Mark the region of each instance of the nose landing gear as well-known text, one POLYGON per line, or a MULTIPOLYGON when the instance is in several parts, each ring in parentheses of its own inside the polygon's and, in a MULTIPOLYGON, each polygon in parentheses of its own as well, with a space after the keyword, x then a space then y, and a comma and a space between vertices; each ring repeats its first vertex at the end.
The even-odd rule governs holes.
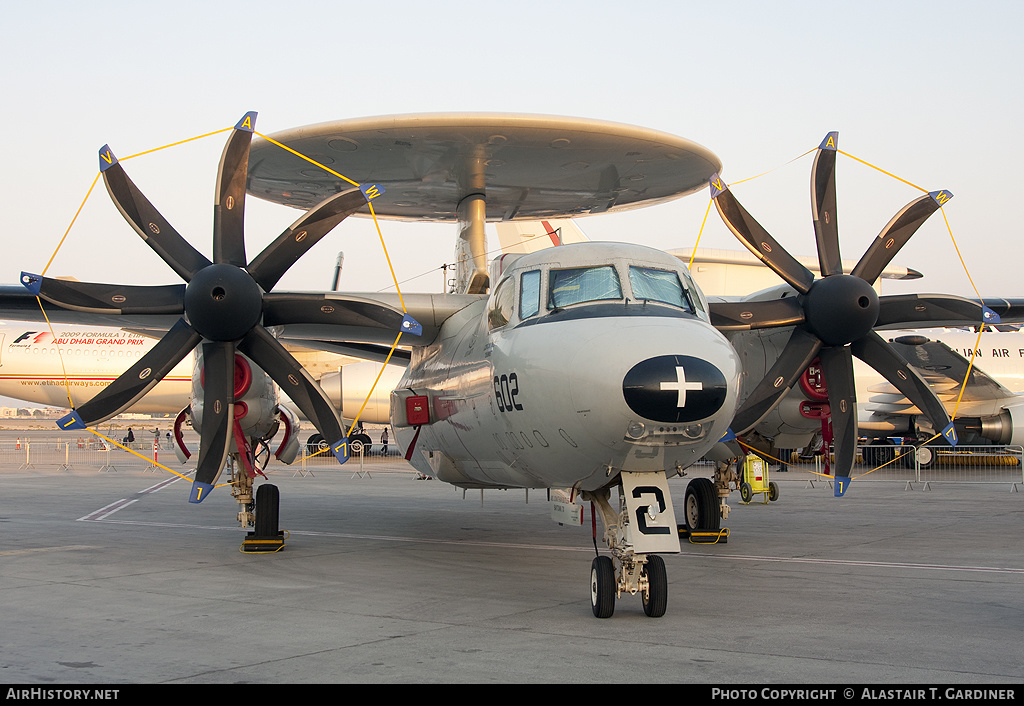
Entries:
MULTIPOLYGON (((645 614, 650 617, 662 617, 667 609, 668 583, 665 561, 658 553, 679 553, 679 545, 675 521, 665 473, 622 473, 620 477, 618 511, 610 503, 611 492, 609 488, 583 493, 583 499, 591 501, 605 528, 604 538, 612 556, 597 556, 592 563, 590 588, 593 614, 599 618, 610 618, 614 612, 615 602, 623 593, 640 594, 645 614)), ((595 524, 595 550, 597 540, 595 524)))

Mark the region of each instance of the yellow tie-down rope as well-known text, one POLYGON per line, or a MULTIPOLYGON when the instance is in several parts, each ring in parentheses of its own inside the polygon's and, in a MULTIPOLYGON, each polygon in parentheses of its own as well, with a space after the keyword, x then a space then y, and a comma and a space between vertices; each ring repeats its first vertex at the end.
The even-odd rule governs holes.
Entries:
MULTIPOLYGON (((372 205, 372 200, 382 193, 373 185, 364 190, 370 210, 399 298, 404 315, 409 316, 386 246, 380 226, 372 205)), ((362 189, 362 185, 307 156, 267 136, 253 130, 254 134, 311 163, 347 182, 362 189)), ((98 172, 76 212, 41 274, 45 275, 78 218, 102 173, 98 172)), ((231 126, 178 141, 131 155, 118 161, 122 161, 222 133, 236 128, 231 126)), ((74 409, 69 380, 63 360, 63 356, 58 346, 57 350, 62 367, 62 372, 70 408, 74 409)), ((383 366, 360 409, 351 427, 355 427, 373 392, 384 370, 383 366)), ((90 432, 119 447, 142 458, 148 458, 110 439, 91 427, 86 427, 90 432)), ((50 331, 51 336, 56 337, 40 297, 37 294, 36 298, 50 331)), ((397 348, 403 332, 401 330, 393 343, 385 362, 385 366, 397 348)), ((186 477, 164 465, 157 463, 154 459, 153 464, 181 478, 186 477)), ((305 460, 310 456, 304 456, 299 460, 305 460)), ((215 487, 222 487, 228 483, 223 483, 215 487)), ((346 447, 345 457, 349 456, 346 447)))
MULTIPOLYGON (((984 300, 977 288, 964 260, 944 210, 944 201, 937 201, 952 242, 967 277, 980 302, 984 307, 984 300)), ((929 193, 926 189, 844 151, 837 148, 837 152, 925 193, 929 193)), ((951 422, 956 418, 974 362, 975 357, 972 353, 964 379, 960 385, 960 390, 953 412, 950 416, 951 422)), ((812 149, 774 168, 756 175, 731 183, 730 186, 752 180, 767 175, 816 151, 817 147, 812 149)), ((709 214, 713 199, 710 200, 690 258, 688 267, 692 267, 698 245, 709 214)), ((888 465, 905 456, 908 452, 896 454, 894 458, 867 472, 850 479, 852 480, 865 476, 888 465)), ((784 462, 768 454, 754 449, 737 438, 736 440, 744 447, 762 456, 780 463, 784 462)), ((915 451, 943 435, 939 432, 914 447, 915 451)), ((974 350, 978 350, 985 322, 981 321, 974 350)), ((829 478, 833 476, 811 471, 816 475, 829 478)))

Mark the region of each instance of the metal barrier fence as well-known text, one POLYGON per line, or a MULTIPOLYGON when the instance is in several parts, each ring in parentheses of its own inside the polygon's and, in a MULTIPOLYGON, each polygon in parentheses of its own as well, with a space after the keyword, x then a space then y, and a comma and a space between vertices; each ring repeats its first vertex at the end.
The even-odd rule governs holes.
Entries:
MULTIPOLYGON (((852 476, 860 481, 897 482, 906 484, 957 483, 987 484, 1006 483, 1014 490, 1024 483, 1024 448, 1019 446, 925 447, 915 450, 913 446, 867 445, 859 448, 852 476)), ((155 465, 154 460, 176 471, 192 471, 198 451, 198 436, 186 437, 186 445, 193 454, 191 464, 181 465, 164 437, 159 439, 155 453, 152 437, 129 444, 137 456, 91 434, 80 436, 22 438, 0 441, 0 469, 52 469, 81 472, 164 471, 155 465)), ((267 469, 299 475, 320 470, 365 473, 388 466, 394 471, 403 461, 393 444, 387 456, 382 456, 379 449, 371 448, 365 456, 354 456, 343 466, 328 452, 298 460, 289 467, 271 456, 267 469)), ((804 462, 813 465, 817 473, 822 473, 821 455, 804 462)), ((795 454, 788 464, 797 469, 802 463, 795 454)))
MULTIPOLYGON (((166 438, 160 438, 155 449, 152 437, 127 444, 135 454, 91 434, 79 437, 27 437, 0 441, 0 468, 6 469, 116 472, 123 471, 149 471, 165 473, 156 463, 161 464, 177 472, 185 473, 194 470, 198 452, 198 435, 194 439, 186 438, 186 446, 192 455, 189 463, 181 465, 166 438)), ((336 470, 352 473, 381 470, 384 465, 395 466, 396 461, 404 461, 392 444, 386 457, 370 448, 367 454, 353 456, 345 465, 339 465, 330 451, 303 459, 300 455, 292 465, 284 465, 271 454, 267 469, 299 475, 318 470, 336 470)))
MULTIPOLYGON (((859 481, 900 482, 907 485, 922 484, 926 490, 932 483, 1010 484, 1010 491, 1017 491, 1024 482, 1024 449, 1020 446, 922 446, 866 445, 858 447, 856 463, 851 475, 859 481)), ((821 455, 816 455, 813 460, 817 472, 822 472, 821 455)), ((799 463, 794 455, 794 462, 799 463)))

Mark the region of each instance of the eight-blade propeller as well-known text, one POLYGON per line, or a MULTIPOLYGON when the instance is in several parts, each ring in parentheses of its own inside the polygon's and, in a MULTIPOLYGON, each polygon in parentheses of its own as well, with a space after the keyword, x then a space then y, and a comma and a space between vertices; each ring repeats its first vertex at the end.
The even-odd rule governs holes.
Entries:
POLYGON ((832 131, 821 143, 814 161, 811 178, 812 213, 821 273, 819 279, 797 261, 746 211, 717 174, 710 179, 712 199, 727 226, 749 250, 797 291, 797 296, 774 301, 725 303, 712 306, 712 321, 724 331, 794 326, 793 334, 782 353, 736 413, 732 429, 738 435, 753 429, 781 400, 816 356, 821 359, 834 429, 837 480, 843 477, 845 489, 854 460, 857 438, 856 398, 852 359, 855 355, 883 375, 922 411, 951 444, 957 443, 953 426, 943 406, 926 382, 872 329, 881 322, 915 324, 949 318, 950 311, 975 314, 974 321, 990 320, 992 313, 981 306, 955 297, 938 297, 909 306, 906 297, 878 297, 872 285, 899 250, 933 212, 953 196, 947 191, 933 192, 916 199, 899 211, 885 226, 849 275, 844 273, 840 254, 836 212, 835 167, 838 133, 832 131))
POLYGON ((331 444, 332 451, 342 463, 348 457, 344 433, 328 397, 291 354, 264 327, 265 309, 272 304, 274 324, 360 321, 415 334, 419 324, 401 312, 371 301, 332 301, 330 306, 318 305, 307 295, 268 294, 288 268, 346 217, 367 204, 369 186, 342 191, 307 212, 247 264, 243 225, 248 159, 256 112, 247 113, 236 125, 224 149, 219 166, 215 206, 212 262, 197 251, 169 224, 129 178, 107 145, 100 150, 100 169, 113 202, 139 235, 187 284, 160 286, 130 286, 58 280, 22 273, 22 283, 34 294, 68 309, 115 314, 180 314, 180 318, 154 348, 108 387, 58 422, 62 428, 86 428, 118 414, 138 400, 201 342, 204 362, 204 389, 200 454, 189 502, 201 502, 216 481, 232 444, 234 416, 234 357, 237 349, 258 364, 283 390, 331 444))

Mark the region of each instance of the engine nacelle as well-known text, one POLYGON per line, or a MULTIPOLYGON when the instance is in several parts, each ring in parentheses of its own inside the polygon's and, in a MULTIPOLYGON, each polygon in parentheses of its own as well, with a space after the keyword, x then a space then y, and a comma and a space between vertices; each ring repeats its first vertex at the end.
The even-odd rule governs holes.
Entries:
MULTIPOLYGON (((269 439, 276 433, 279 423, 277 388, 269 376, 242 354, 235 353, 234 393, 235 397, 235 418, 239 423, 242 433, 251 438, 262 439, 269 439)), ((203 400, 203 359, 201 354, 197 354, 192 379, 192 392, 191 413, 194 429, 200 429, 202 422, 203 400)))
POLYGON ((968 422, 967 429, 973 431, 997 444, 1005 445, 1024 446, 1024 400, 1005 408, 995 415, 978 418, 974 425, 968 422))
POLYGON ((390 394, 398 385, 405 372, 405 367, 366 361, 344 365, 339 371, 324 374, 320 380, 320 385, 336 408, 341 408, 343 418, 353 420, 358 414, 360 422, 383 424, 390 424, 390 394), (372 396, 367 401, 367 395, 377 380, 372 396))

